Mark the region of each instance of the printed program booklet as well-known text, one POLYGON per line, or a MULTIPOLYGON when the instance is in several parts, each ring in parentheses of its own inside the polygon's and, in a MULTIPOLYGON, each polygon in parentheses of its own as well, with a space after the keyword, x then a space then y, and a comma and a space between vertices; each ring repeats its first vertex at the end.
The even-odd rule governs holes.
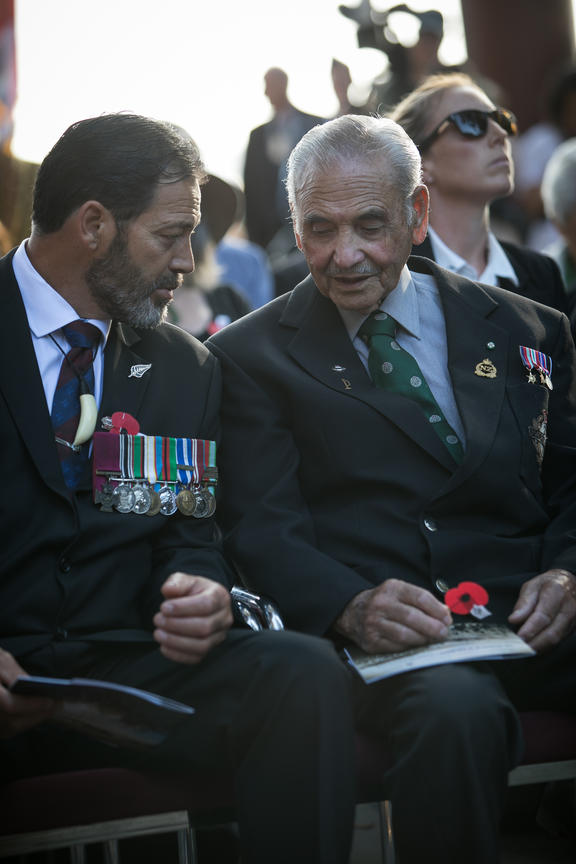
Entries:
POLYGON ((529 645, 506 626, 481 623, 464 623, 451 626, 449 635, 445 641, 395 653, 372 655, 353 645, 344 649, 345 658, 366 683, 371 683, 412 670, 440 664, 484 660, 511 659, 531 656, 536 653, 529 645))
POLYGON ((176 725, 195 713, 192 707, 147 691, 110 682, 83 678, 64 679, 35 676, 19 676, 9 689, 13 694, 54 699, 59 705, 50 720, 111 744, 138 749, 147 749, 159 745, 176 725))

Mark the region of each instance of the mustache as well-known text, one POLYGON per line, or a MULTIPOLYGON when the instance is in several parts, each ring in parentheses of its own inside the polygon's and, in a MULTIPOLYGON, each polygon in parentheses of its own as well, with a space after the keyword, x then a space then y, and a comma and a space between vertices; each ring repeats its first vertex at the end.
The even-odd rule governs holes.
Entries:
POLYGON ((183 274, 180 273, 176 274, 166 274, 155 281, 151 287, 149 293, 151 295, 157 290, 161 289, 176 290, 182 286, 183 282, 183 274))
POLYGON ((363 262, 347 268, 341 268, 333 264, 329 266, 325 272, 325 275, 331 277, 341 277, 361 275, 365 276, 378 275, 380 270, 368 262, 363 262))

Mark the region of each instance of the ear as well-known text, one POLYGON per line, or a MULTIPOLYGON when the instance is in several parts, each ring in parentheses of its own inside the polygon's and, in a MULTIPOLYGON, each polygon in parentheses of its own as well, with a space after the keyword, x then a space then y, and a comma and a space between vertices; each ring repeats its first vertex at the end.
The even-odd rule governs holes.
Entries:
POLYGON ((423 242, 426 236, 428 227, 429 197, 428 189, 425 185, 421 185, 416 190, 413 197, 413 207, 415 214, 415 221, 412 230, 412 236, 413 244, 418 245, 423 242))
POLYGON ((93 256, 98 257, 107 251, 109 245, 117 232, 116 222, 110 211, 99 202, 95 200, 90 200, 81 205, 76 214, 77 227, 80 241, 93 256))
POLYGON ((294 210, 294 206, 290 205, 290 210, 291 214, 293 231, 297 246, 300 251, 303 251, 302 242, 301 237, 297 230, 296 226, 296 222, 294 210))

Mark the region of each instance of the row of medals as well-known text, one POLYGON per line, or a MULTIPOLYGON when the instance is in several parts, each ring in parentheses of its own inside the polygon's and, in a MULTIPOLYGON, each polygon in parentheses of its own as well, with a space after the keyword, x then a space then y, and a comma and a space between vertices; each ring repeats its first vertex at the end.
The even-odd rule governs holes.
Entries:
POLYGON ((113 485, 110 476, 96 493, 95 499, 103 511, 112 512, 114 509, 123 514, 132 513, 151 516, 159 514, 170 516, 178 511, 184 515, 202 518, 212 516, 216 508, 215 498, 208 488, 196 484, 185 486, 175 483, 165 483, 157 490, 146 481, 129 481, 122 479, 117 485, 113 485))

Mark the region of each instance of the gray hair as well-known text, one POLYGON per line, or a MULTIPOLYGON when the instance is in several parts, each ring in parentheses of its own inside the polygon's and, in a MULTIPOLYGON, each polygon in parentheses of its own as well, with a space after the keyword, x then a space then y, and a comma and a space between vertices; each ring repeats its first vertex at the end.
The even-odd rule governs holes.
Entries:
POLYGON ((373 163, 379 161, 383 169, 394 181, 400 194, 405 201, 406 222, 412 226, 415 216, 412 204, 414 192, 422 182, 422 173, 420 155, 412 140, 398 124, 387 118, 359 115, 345 115, 312 128, 303 137, 289 156, 286 185, 288 197, 298 229, 298 202, 302 191, 315 174, 326 169, 330 164, 344 164, 349 160, 359 160, 373 163))
POLYGON ((546 166, 541 183, 541 193, 546 217, 562 226, 576 209, 576 137, 564 142, 557 147, 546 166))

